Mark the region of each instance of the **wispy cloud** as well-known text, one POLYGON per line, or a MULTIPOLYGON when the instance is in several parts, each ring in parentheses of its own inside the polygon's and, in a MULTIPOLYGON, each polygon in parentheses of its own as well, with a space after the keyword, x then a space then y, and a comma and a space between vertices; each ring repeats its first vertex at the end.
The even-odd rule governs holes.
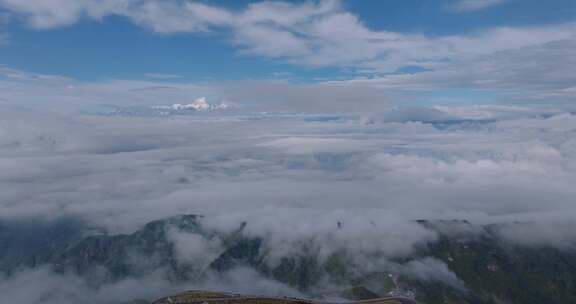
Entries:
POLYGON ((576 46, 576 39, 566 39, 543 44, 498 52, 493 54, 478 56, 472 59, 464 58, 436 66, 434 70, 413 74, 376 76, 371 78, 361 78, 345 81, 331 81, 330 84, 374 86, 389 90, 399 90, 407 92, 453 88, 468 88, 498 92, 501 100, 524 103, 557 104, 561 103, 570 104, 576 97, 576 90, 574 85, 576 78, 570 67, 576 64, 576 56, 573 51, 576 46))
POLYGON ((478 11, 490 8, 499 5, 504 4, 510 0, 459 0, 451 5, 450 9, 457 12, 469 12, 478 11))
POLYGON ((174 74, 155 73, 147 73, 144 75, 146 78, 162 80, 174 79, 178 79, 183 78, 183 76, 174 74))

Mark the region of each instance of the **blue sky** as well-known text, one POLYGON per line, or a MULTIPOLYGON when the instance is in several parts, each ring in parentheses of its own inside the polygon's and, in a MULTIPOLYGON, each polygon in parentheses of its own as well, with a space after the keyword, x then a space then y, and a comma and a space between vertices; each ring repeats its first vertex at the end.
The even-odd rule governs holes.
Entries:
POLYGON ((564 103, 573 97, 574 85, 568 71, 551 72, 574 63, 573 49, 576 29, 576 0, 438 0, 340 1, 336 0, 302 1, 236 1, 76 0, 0 0, 0 38, 0 64, 11 71, 44 75, 56 75, 86 84, 120 80, 169 82, 175 85, 204 85, 233 81, 265 82, 280 81, 293 85, 341 85, 368 86, 382 90, 386 96, 428 96, 438 101, 444 91, 447 97, 460 96, 478 100, 490 95, 488 102, 504 100, 526 102, 522 89, 534 90, 536 82, 542 88, 525 96, 540 102, 546 95, 564 103), (538 64, 526 65, 517 61, 519 57, 538 64))
MULTIPOLYGON (((345 71, 341 69, 319 68, 313 69, 255 56, 239 55, 236 47, 226 43, 226 33, 218 32, 191 35, 183 34, 157 34, 137 26, 122 17, 109 16, 101 20, 83 20, 74 25, 45 30, 35 30, 25 23, 15 20, 6 26, 6 30, 11 36, 11 44, 0 49, 1 63, 20 69, 42 73, 68 75, 82 79, 123 78, 137 78, 149 73, 176 74, 193 80, 266 78, 289 72, 303 78, 338 76, 345 71)), ((448 10, 452 1, 407 0, 403 1, 344 1, 345 9, 359 16, 364 23, 373 30, 386 30, 402 32, 419 32, 432 35, 461 34, 497 26, 540 25, 574 21, 576 12, 574 1, 567 0, 543 1, 533 0, 513 1, 478 11, 458 13, 448 10)), ((241 9, 253 1, 204 1, 211 4, 237 9, 241 9)))

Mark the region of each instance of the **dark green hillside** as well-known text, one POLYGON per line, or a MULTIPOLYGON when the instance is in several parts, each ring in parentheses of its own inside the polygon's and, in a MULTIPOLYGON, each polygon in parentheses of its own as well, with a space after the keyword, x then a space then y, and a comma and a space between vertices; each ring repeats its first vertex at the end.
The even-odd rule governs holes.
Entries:
POLYGON ((26 247, 7 235, 8 227, 0 231, 4 244, 13 244, 0 250, 4 269, 9 272, 24 267, 38 267, 51 264, 57 272, 72 272, 86 277, 94 284, 117 281, 129 277, 137 277, 160 270, 173 282, 193 282, 202 279, 208 272, 223 274, 239 266, 250 267, 265 277, 288 285, 311 297, 336 296, 351 299, 361 299, 389 295, 405 295, 414 296, 422 303, 436 304, 445 303, 495 304, 506 303, 535 304, 576 303, 576 252, 569 250, 563 250, 547 247, 525 247, 503 243, 497 236, 498 226, 480 227, 475 234, 451 234, 446 231, 457 230, 469 224, 465 222, 418 222, 424 227, 438 231, 439 240, 421 249, 412 256, 388 261, 389 267, 383 266, 360 273, 350 261, 351 252, 338 252, 325 259, 320 259, 317 253, 303 244, 301 252, 282 257, 276 264, 267 263, 268 253, 263 239, 245 237, 242 232, 243 226, 229 235, 220 235, 204 230, 198 217, 190 215, 152 222, 130 235, 103 235, 83 237, 74 236, 64 237, 68 230, 61 228, 56 229, 62 235, 50 247, 40 241, 36 249, 17 252, 17 248, 31 248, 33 244, 25 243, 26 247), (219 238, 225 249, 210 260, 205 268, 195 267, 194 262, 179 262, 174 245, 167 233, 174 229, 180 232, 198 235, 206 239, 219 238), (446 267, 458 278, 460 286, 445 279, 446 273, 425 278, 402 272, 403 267, 414 261, 420 261, 427 258, 446 267), (337 286, 339 290, 326 290, 327 282, 329 286, 337 286))

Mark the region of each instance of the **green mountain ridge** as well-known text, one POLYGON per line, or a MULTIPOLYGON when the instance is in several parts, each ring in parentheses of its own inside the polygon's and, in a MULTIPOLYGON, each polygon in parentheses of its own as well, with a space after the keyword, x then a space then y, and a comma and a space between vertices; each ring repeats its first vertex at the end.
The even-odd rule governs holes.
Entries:
MULTIPOLYGON (((437 240, 419 248, 410 256, 390 258, 382 266, 359 273, 351 261, 350 252, 335 252, 323 258, 303 244, 298 254, 285 255, 276 263, 269 263, 264 239, 245 236, 243 226, 225 236, 203 227, 201 217, 193 215, 183 215, 163 220, 151 222, 132 234, 122 235, 101 235, 64 237, 50 246, 19 253, 19 258, 14 259, 17 249, 14 245, 15 239, 6 238, 6 226, 0 226, 0 248, 12 248, 9 253, 0 253, 0 263, 7 274, 23 269, 51 266, 56 272, 77 274, 88 279, 94 286, 131 277, 140 277, 160 270, 169 281, 176 283, 201 281, 211 274, 224 274, 239 267, 249 267, 265 278, 285 284, 311 297, 320 298, 326 296, 326 285, 336 289, 338 297, 356 299, 390 295, 412 295, 421 303, 435 304, 442 303, 498 304, 503 303, 576 303, 576 251, 549 247, 528 247, 508 243, 497 237, 498 225, 475 227, 464 221, 418 221, 419 225, 437 232, 439 236, 437 240), (223 249, 202 268, 193 261, 182 261, 169 234, 173 230, 183 233, 221 241, 223 249), (438 271, 424 274, 405 272, 404 268, 420 264, 439 266, 438 271), (465 231, 473 228, 479 233, 451 233, 455 231, 465 231)), ((56 229, 54 235, 60 234, 67 230, 56 229)))

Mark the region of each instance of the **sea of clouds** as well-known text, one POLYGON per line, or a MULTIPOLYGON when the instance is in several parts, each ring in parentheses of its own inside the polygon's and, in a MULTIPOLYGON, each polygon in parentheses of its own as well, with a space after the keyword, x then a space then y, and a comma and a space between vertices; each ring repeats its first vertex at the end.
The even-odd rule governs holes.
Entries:
MULTIPOLYGON (((576 115, 567 110, 503 106, 462 106, 391 110, 377 115, 278 115, 266 114, 178 116, 155 118, 90 116, 32 112, 1 112, 0 117, 0 221, 73 218, 111 234, 134 232, 147 222, 182 214, 203 214, 203 225, 213 231, 232 232, 245 222, 244 234, 265 239, 269 253, 266 263, 275 264, 283 256, 297 253, 303 241, 312 244, 320 257, 339 251, 354 251, 358 272, 389 260, 369 260, 375 252, 388 258, 407 256, 418 246, 436 240, 439 235, 414 221, 420 219, 466 220, 475 225, 518 223, 501 230, 502 240, 528 246, 552 246, 567 250, 576 244, 576 161, 576 115)), ((94 289, 79 277, 55 275, 45 268, 22 273, 0 280, 0 294, 10 294, 16 303, 71 303, 82 297, 104 303, 145 296, 180 289, 154 277, 140 278, 94 289), (12 287, 36 283, 38 294, 12 287)), ((298 292, 278 283, 261 278, 250 269, 238 269, 226 276, 194 286, 252 293, 268 292, 299 296, 298 292)), ((170 236, 180 260, 202 261, 218 253, 223 244, 174 231, 170 236)), ((461 284, 442 262, 424 258, 405 265, 401 271, 421 278, 438 277, 455 285, 461 284)))

